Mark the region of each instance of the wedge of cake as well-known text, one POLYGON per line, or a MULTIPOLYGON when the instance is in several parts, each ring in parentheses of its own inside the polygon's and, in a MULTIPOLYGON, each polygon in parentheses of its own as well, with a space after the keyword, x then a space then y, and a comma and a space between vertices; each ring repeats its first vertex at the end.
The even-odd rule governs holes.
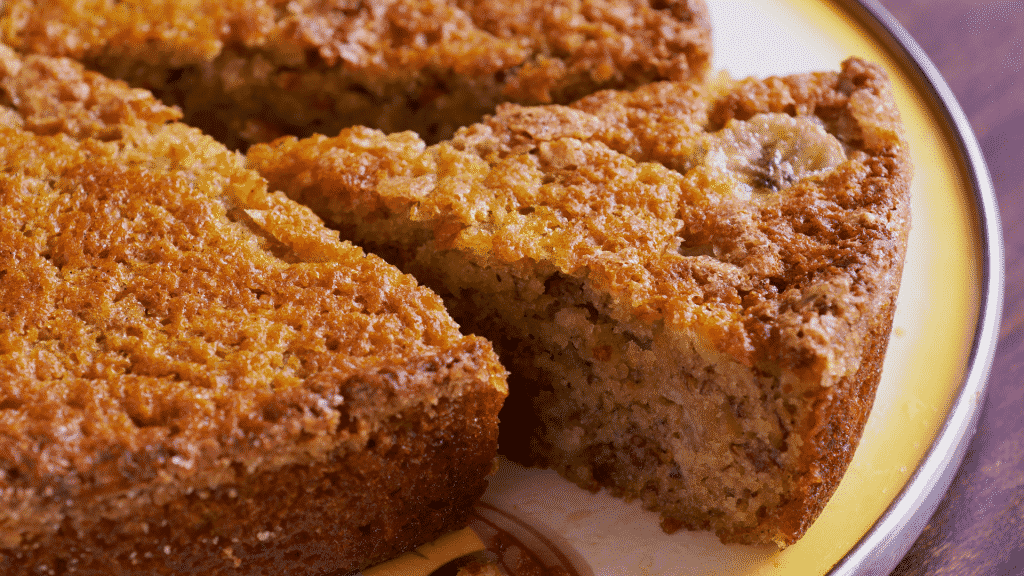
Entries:
POLYGON ((583 1, 517 0, 342 0, 337 2, 265 0, 226 0, 214 2, 83 0, 8 0, 0 5, 0 28, 5 42, 23 51, 75 58, 104 73, 154 91, 163 101, 183 108, 186 122, 201 128, 235 148, 285 134, 336 133, 342 127, 361 123, 389 131, 413 129, 429 140, 450 136, 455 128, 477 121, 503 100, 525 103, 569 102, 601 88, 634 87, 649 81, 701 77, 707 69, 711 45, 709 17, 702 0, 587 0, 583 1))
POLYGON ((21 56, 0 45, 0 467, 0 574, 325 574, 360 569, 463 525, 491 470, 497 442, 497 414, 506 393, 505 372, 486 340, 461 335, 438 297, 387 263, 339 239, 310 212, 277 193, 221 144, 176 120, 178 112, 159 103, 148 93, 85 71, 70 60, 21 56))
POLYGON ((662 514, 664 529, 712 529, 726 542, 791 544, 802 535, 832 494, 852 457, 873 400, 889 335, 908 234, 911 166, 887 76, 875 65, 851 58, 838 71, 711 84, 655 83, 632 92, 602 91, 568 106, 502 106, 485 121, 459 131, 453 139, 428 147, 413 133, 387 135, 367 128, 349 128, 336 137, 286 138, 250 149, 247 160, 276 187, 312 208, 347 237, 390 260, 442 294, 453 316, 468 330, 491 338, 512 375, 502 422, 501 451, 553 468, 581 486, 637 499, 662 514))

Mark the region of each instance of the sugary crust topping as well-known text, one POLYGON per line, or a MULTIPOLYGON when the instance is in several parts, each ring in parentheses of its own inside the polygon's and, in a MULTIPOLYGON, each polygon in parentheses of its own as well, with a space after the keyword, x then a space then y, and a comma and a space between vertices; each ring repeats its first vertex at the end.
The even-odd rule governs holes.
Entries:
POLYGON ((538 102, 566 99, 558 91, 571 88, 571 79, 582 76, 607 86, 656 80, 698 77, 707 69, 710 46, 709 21, 705 5, 697 0, 639 3, 623 0, 529 0, 517 3, 498 0, 342 0, 326 3, 319 0, 231 0, 216 2, 79 0, 6 2, 1 11, 4 41, 21 50, 90 60, 107 53, 154 65, 178 67, 211 61, 229 46, 264 53, 275 65, 343 67, 383 79, 408 80, 410 71, 451 70, 460 75, 508 75, 506 89, 509 98, 538 102))
POLYGON ((23 536, 56 529, 72 502, 83 523, 93 514, 118 519, 139 506, 164 503, 183 491, 216 485, 245 471, 320 459, 343 442, 358 443, 368 426, 411 403, 432 402, 462 386, 486 384, 502 395, 504 373, 486 342, 461 335, 436 296, 382 260, 336 238, 311 212, 278 194, 267 194, 264 181, 243 166, 243 160, 196 130, 171 121, 178 115, 144 93, 95 75, 66 60, 19 56, 0 46, 0 315, 0 505, 0 545, 15 546, 23 536))
POLYGON ((838 72, 735 82, 722 89, 661 82, 627 92, 600 92, 570 107, 505 105, 484 122, 461 130, 452 140, 421 150, 411 135, 384 136, 367 130, 346 131, 335 139, 284 140, 251 149, 248 161, 270 180, 303 195, 302 178, 315 173, 315 188, 343 200, 355 198, 359 217, 369 221, 399 212, 432 230, 434 247, 472 253, 484 263, 548 262, 567 275, 586 276, 590 285, 609 294, 618 322, 660 322, 702 336, 720 352, 768 372, 826 385, 856 372, 862 341, 880 306, 888 306, 897 284, 908 225, 910 166, 887 78, 881 68, 853 58, 838 72), (349 157, 372 169, 351 180, 339 169, 349 157), (378 142, 359 149, 353 142, 378 142))
POLYGON ((40 135, 64 134, 75 139, 92 138, 108 141, 120 138, 124 127, 151 124, 157 125, 180 118, 179 112, 158 102, 146 90, 134 90, 95 74, 83 74, 78 64, 63 59, 39 60, 30 65, 25 64, 9 47, 0 44, 0 97, 6 126, 19 126, 29 132, 40 135))

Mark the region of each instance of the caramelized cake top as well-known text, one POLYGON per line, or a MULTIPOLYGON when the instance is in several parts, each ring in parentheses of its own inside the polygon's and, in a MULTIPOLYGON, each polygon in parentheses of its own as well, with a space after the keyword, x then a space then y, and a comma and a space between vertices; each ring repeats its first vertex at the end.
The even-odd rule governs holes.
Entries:
POLYGON ((380 259, 336 238, 309 210, 266 190, 266 183, 244 165, 243 158, 175 119, 179 115, 144 92, 86 71, 66 59, 24 57, 0 45, 0 425, 0 498, 7 511, 0 520, 0 544, 11 546, 27 535, 56 530, 76 501, 76 512, 118 518, 139 506, 166 501, 174 495, 214 485, 250 470, 319 460, 341 443, 359 444, 370 425, 412 403, 431 402, 475 381, 471 376, 453 376, 447 390, 437 386, 438 376, 472 362, 492 387, 504 391, 504 372, 485 341, 461 335, 437 296, 380 259))
POLYGON ((887 78, 880 67, 852 58, 838 71, 759 80, 725 81, 702 87, 684 83, 653 83, 632 92, 602 91, 568 106, 525 107, 506 103, 484 122, 462 129, 452 140, 428 147, 410 133, 389 135, 356 127, 333 138, 285 139, 249 150, 249 163, 277 186, 331 218, 332 211, 347 211, 366 224, 401 213, 427 230, 435 249, 456 249, 486 261, 548 263, 563 273, 586 277, 593 291, 607 294, 614 319, 627 324, 660 323, 698 335, 711 349, 769 373, 826 386, 858 371, 863 343, 879 308, 891 305, 899 279, 909 222, 910 165, 904 137, 887 78))
POLYGON ((1 11, 5 41, 20 50, 92 61, 101 57, 171 67, 181 67, 211 61, 227 48, 235 47, 264 55, 266 66, 288 65, 296 69, 340 66, 382 83, 408 80, 410 72, 450 70, 465 76, 501 75, 509 99, 538 102, 563 101, 584 95, 572 92, 583 77, 591 80, 583 85, 631 86, 653 80, 676 80, 704 75, 710 56, 710 24, 706 7, 698 0, 640 3, 624 0, 565 1, 445 0, 344 1, 329 3, 311 0, 227 0, 219 2, 71 0, 41 2, 26 0, 6 3, 1 11))

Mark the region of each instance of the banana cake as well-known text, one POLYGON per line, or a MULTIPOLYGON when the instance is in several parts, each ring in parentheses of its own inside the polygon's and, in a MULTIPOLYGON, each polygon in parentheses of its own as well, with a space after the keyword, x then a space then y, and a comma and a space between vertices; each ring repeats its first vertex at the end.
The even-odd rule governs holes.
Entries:
POLYGON ((803 534, 835 489, 855 450, 874 397, 890 332, 909 228, 910 166, 905 138, 886 74, 875 65, 853 57, 837 70, 760 79, 652 83, 632 91, 600 91, 568 106, 502 104, 493 115, 432 146, 413 133, 386 134, 369 128, 349 128, 334 137, 286 138, 249 148, 248 161, 269 183, 312 209, 348 238, 398 265, 441 294, 452 314, 465 329, 491 338, 510 374, 510 395, 502 413, 501 450, 516 459, 551 467, 588 490, 603 488, 660 512, 664 529, 709 529, 726 542, 791 544, 803 534))
POLYGON ((461 334, 438 297, 383 260, 341 240, 307 209, 266 188, 266 182, 244 165, 244 158, 178 120, 179 113, 143 91, 88 71, 66 59, 21 55, 0 45, 0 491, 0 572, 7 574, 246 574, 343 573, 395 555, 464 524, 491 471, 497 442, 497 414, 506 393, 505 374, 488 341, 461 334))
POLYGON ((234 148, 286 134, 335 133, 344 126, 359 124, 391 131, 411 129, 430 141, 450 136, 455 128, 477 121, 500 101, 527 103, 567 103, 601 88, 633 87, 655 80, 700 79, 708 68, 711 45, 709 16, 702 0, 338 0, 224 0, 216 2, 81 0, 9 0, 0 4, 0 28, 5 42, 21 51, 72 57, 105 74, 151 90, 165 102, 182 107, 186 122, 203 129, 234 148))

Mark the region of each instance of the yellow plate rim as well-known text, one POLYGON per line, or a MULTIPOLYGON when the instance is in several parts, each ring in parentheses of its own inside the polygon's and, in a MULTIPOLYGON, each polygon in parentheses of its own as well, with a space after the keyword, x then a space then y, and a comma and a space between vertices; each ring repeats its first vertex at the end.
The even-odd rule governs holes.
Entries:
MULTIPOLYGON (((883 512, 871 516, 845 550, 823 562, 819 559, 815 572, 839 576, 890 572, 914 543, 948 489, 964 457, 978 424, 995 352, 1002 305, 1004 276, 1003 247, 994 191, 985 163, 969 122, 936 68, 900 24, 875 0, 767 0, 800 7, 801 12, 816 15, 830 22, 842 21, 857 29, 854 35, 860 35, 884 53, 890 69, 896 69, 938 133, 937 144, 945 149, 942 158, 955 175, 959 211, 964 216, 961 234, 970 246, 963 246, 960 256, 967 259, 971 271, 969 295, 959 297, 965 302, 962 347, 957 360, 959 377, 951 381, 940 406, 942 415, 919 446, 915 463, 901 469, 904 479, 879 509, 883 512)), ((782 558, 767 569, 771 574, 797 567, 792 558, 782 558)))
POLYGON ((976 431, 995 354, 1003 302, 1004 274, 1003 242, 995 193, 985 161, 968 119, 940 73, 923 50, 897 20, 877 0, 832 0, 868 30, 884 47, 908 75, 949 130, 975 202, 974 208, 981 249, 981 291, 978 304, 978 319, 964 379, 944 424, 917 469, 889 507, 864 536, 829 572, 829 576, 846 576, 874 573, 889 573, 913 545, 949 488, 976 431))

